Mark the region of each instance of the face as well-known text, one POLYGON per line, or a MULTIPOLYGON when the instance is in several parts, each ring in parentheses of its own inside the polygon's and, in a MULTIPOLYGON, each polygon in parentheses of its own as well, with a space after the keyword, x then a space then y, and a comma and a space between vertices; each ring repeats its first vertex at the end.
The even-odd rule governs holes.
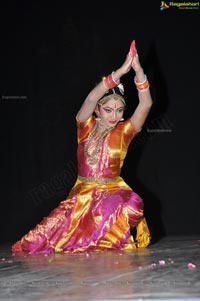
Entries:
POLYGON ((124 106, 123 102, 119 99, 116 100, 112 98, 113 99, 108 100, 105 104, 100 105, 98 111, 99 114, 98 115, 101 119, 101 123, 108 127, 114 126, 119 122, 123 115, 124 111, 124 106))

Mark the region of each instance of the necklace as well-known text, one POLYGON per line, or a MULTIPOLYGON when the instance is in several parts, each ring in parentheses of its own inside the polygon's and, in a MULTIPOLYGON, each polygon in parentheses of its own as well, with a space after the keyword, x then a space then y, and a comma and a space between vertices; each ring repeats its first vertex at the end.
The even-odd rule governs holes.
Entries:
POLYGON ((111 131, 113 128, 114 127, 109 127, 102 131, 98 138, 97 139, 96 144, 94 149, 90 154, 89 151, 89 147, 92 141, 97 134, 100 128, 100 126, 99 122, 96 122, 95 127, 88 140, 85 145, 84 152, 87 157, 88 159, 89 157, 89 164, 92 165, 97 163, 98 159, 97 154, 99 150, 100 144, 103 139, 107 133, 111 131))

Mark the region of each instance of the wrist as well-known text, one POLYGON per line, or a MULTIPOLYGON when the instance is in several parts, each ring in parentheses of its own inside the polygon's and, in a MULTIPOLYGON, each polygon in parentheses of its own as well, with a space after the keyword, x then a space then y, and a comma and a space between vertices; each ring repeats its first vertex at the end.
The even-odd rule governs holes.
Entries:
POLYGON ((103 81, 107 89, 112 89, 120 84, 120 79, 115 76, 115 71, 112 72, 112 73, 107 76, 103 78, 103 81))
POLYGON ((143 68, 138 69, 140 70, 135 71, 135 75, 137 83, 138 82, 143 82, 145 79, 145 72, 144 74, 143 68))
POLYGON ((146 74, 143 74, 143 79, 141 82, 139 78, 139 81, 138 79, 135 75, 134 82, 135 84, 137 89, 139 92, 143 92, 149 89, 150 85, 148 80, 146 74))
POLYGON ((120 80, 120 79, 124 74, 121 69, 117 69, 117 70, 113 72, 113 79, 116 81, 120 80))

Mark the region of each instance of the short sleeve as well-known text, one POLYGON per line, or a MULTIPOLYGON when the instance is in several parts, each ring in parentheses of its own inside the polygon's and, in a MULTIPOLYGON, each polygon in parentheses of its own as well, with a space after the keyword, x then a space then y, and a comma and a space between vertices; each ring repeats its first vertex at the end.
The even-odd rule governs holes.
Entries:
POLYGON ((118 125, 123 136, 123 141, 126 146, 128 146, 132 140, 138 133, 138 131, 136 131, 131 122, 130 118, 129 117, 126 121, 122 122, 121 121, 118 125))
POLYGON ((76 120, 77 126, 77 135, 78 143, 87 137, 88 135, 89 134, 96 123, 96 119, 93 115, 88 118, 88 119, 84 121, 80 121, 76 120))

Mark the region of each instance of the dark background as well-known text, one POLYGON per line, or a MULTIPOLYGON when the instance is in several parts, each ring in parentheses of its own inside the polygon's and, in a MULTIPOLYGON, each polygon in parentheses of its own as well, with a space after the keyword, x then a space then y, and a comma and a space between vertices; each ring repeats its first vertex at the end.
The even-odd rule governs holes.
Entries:
MULTIPOLYGON (((75 2, 69 5, 60 2, 37 4, 37 2, 8 2, 1 8, 1 72, 0 93, 1 177, 1 203, 0 212, 1 242, 13 242, 18 239, 43 218, 67 196, 77 177, 76 158, 76 131, 75 116, 82 102, 89 92, 102 77, 119 67, 123 63, 132 39, 136 40, 140 61, 149 79, 154 104, 141 133, 131 143, 121 174, 127 182, 144 200, 146 217, 154 239, 167 235, 193 235, 200 234, 199 163, 199 111, 200 107, 199 88, 199 52, 199 11, 182 11, 172 8, 160 12, 160 2, 134 2, 114 3, 110 8, 106 2, 97 2, 95 5, 75 2)), ((131 72, 122 78, 126 93, 127 106, 126 117, 131 115, 138 102, 137 94, 133 80, 135 73, 131 72)))

